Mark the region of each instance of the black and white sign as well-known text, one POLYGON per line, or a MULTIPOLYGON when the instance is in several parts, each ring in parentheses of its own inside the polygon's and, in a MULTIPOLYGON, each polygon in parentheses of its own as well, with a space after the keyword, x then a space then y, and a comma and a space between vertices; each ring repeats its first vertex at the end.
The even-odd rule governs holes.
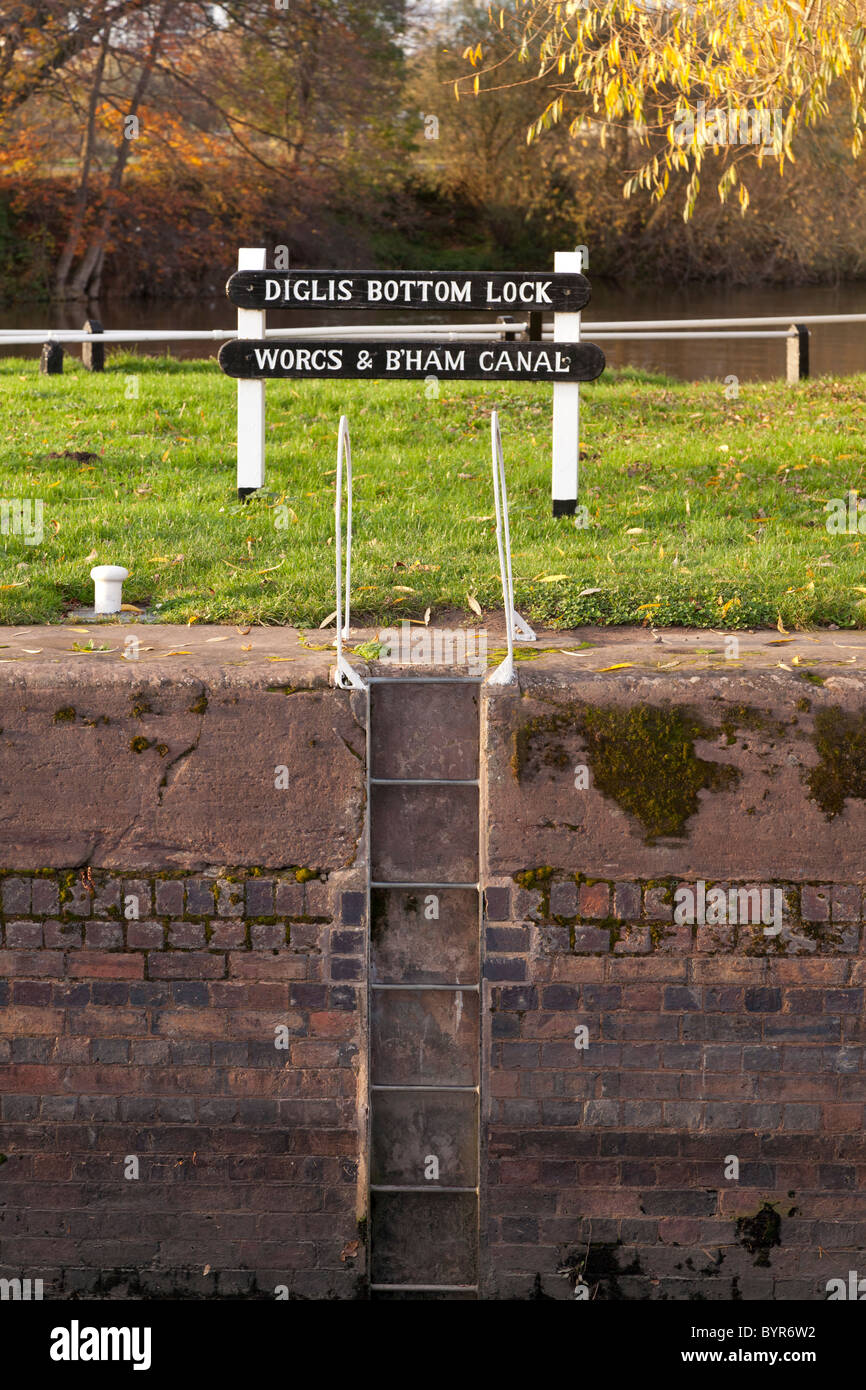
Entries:
POLYGON ((442 310, 579 312, 590 300, 590 283, 581 273, 507 272, 366 272, 241 270, 232 275, 227 284, 227 295, 234 305, 249 309, 270 309, 285 308, 311 310, 393 309, 442 310))
POLYGON ((406 341, 378 342, 255 340, 238 339, 224 343, 219 352, 219 365, 227 375, 241 379, 291 378, 420 379, 427 378, 508 381, 587 382, 600 377, 606 361, 600 348, 591 342, 545 344, 520 342, 464 343, 453 341, 406 341))

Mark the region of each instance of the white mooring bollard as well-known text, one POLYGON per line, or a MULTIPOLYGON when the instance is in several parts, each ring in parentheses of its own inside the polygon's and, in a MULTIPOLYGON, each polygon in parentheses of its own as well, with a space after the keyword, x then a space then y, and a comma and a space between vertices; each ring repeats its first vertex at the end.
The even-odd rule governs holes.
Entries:
POLYGON ((129 571, 123 567, 112 565, 99 565, 90 570, 90 575, 95 585, 95 593, 94 610, 96 614, 111 614, 120 612, 122 601, 122 583, 129 575, 129 571))

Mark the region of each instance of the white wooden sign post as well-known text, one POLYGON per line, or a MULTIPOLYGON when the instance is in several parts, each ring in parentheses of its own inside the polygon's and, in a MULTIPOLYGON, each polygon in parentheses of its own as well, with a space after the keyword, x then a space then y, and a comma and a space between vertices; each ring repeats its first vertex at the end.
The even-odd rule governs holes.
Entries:
POLYGON ((589 301, 590 285, 582 273, 583 251, 556 252, 554 274, 545 272, 267 271, 265 248, 240 248, 237 270, 226 290, 238 313, 237 340, 225 343, 219 353, 220 368, 237 378, 237 491, 242 499, 265 485, 265 382, 267 378, 424 379, 435 377, 484 381, 547 380, 553 387, 552 492, 554 517, 576 513, 579 469, 579 382, 595 380, 604 369, 604 354, 595 344, 580 341, 580 309, 589 301), (391 304, 423 311, 434 307, 466 310, 521 309, 536 319, 545 310, 554 314, 554 344, 516 341, 515 332, 497 342, 414 337, 384 341, 349 336, 337 328, 318 339, 281 339, 267 334, 267 305, 284 308, 365 310, 391 304))
MULTIPOLYGON (((579 444, 580 388, 578 382, 554 383, 553 390, 552 474, 553 516, 574 514, 577 506, 579 478, 579 444)), ((581 313, 555 313, 554 315, 554 342, 580 342, 581 313)), ((572 252, 555 252, 554 272, 580 272, 582 268, 582 252, 577 250, 572 252)))
MULTIPOLYGON (((237 380, 237 488, 239 497, 243 498, 265 485, 265 384, 264 380, 237 380)), ((255 309, 238 308, 237 315, 238 338, 264 339, 266 331, 266 312, 255 309)), ((266 250, 262 248, 238 248, 238 270, 264 270, 266 266, 266 250)))

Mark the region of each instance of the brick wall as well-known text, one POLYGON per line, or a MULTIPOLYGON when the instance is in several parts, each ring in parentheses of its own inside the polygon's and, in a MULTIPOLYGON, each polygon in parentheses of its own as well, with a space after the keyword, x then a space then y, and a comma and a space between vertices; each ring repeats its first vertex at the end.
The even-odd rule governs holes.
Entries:
POLYGON ((272 1296, 280 1285, 292 1297, 356 1297, 365 1277, 358 1222, 363 1213, 359 1094, 365 1086, 363 875, 351 872, 300 882, 294 873, 139 877, 86 870, 0 876, 3 933, 0 969, 0 1277, 43 1278, 46 1297, 112 1293, 130 1296, 272 1296))
POLYGON ((782 884, 786 926, 778 937, 766 937, 761 923, 721 927, 673 925, 676 882, 593 882, 546 869, 529 889, 502 878, 488 885, 485 922, 487 991, 484 1092, 488 1119, 486 1173, 486 1285, 488 1298, 573 1298, 578 1284, 602 1299, 826 1299, 828 1280, 866 1272, 866 1171, 864 1043, 864 892, 860 884, 782 884), (575 1047, 579 1027, 587 1028, 588 1046, 575 1047))

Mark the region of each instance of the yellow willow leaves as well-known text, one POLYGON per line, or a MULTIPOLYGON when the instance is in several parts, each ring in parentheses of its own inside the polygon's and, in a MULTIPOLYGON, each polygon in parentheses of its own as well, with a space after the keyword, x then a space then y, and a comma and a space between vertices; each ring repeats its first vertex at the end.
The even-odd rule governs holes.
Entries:
MULTIPOLYGON (((577 99, 584 119, 577 126, 568 113, 570 131, 595 124, 603 141, 605 128, 614 122, 629 126, 633 137, 649 151, 642 168, 635 169, 623 193, 645 186, 656 198, 663 196, 675 169, 694 176, 708 151, 715 153, 719 196, 724 201, 737 185, 741 210, 750 206, 744 171, 770 155, 783 173, 785 162, 794 160, 792 145, 797 134, 828 114, 830 89, 836 82, 847 88, 850 129, 844 140, 854 158, 862 152, 866 119, 862 98, 866 85, 866 32, 862 6, 842 0, 765 0, 761 3, 703 0, 698 6, 681 2, 649 6, 642 0, 597 0, 590 6, 580 0, 513 0, 512 6, 491 8, 503 28, 505 7, 516 23, 515 51, 523 59, 536 60, 538 76, 558 75, 577 99), (743 137, 741 126, 709 141, 697 118, 699 102, 727 113, 765 113, 761 139, 743 137), (677 128, 683 108, 693 118, 687 132, 677 128), (727 174, 735 159, 741 165, 737 180, 727 174)), ((481 92, 488 74, 496 86, 495 68, 478 43, 463 52, 474 71, 456 84, 458 89, 481 92)), ((528 127, 529 144, 566 113, 561 95, 528 127)), ((685 219, 693 210, 698 184, 689 182, 685 196, 685 219)))

